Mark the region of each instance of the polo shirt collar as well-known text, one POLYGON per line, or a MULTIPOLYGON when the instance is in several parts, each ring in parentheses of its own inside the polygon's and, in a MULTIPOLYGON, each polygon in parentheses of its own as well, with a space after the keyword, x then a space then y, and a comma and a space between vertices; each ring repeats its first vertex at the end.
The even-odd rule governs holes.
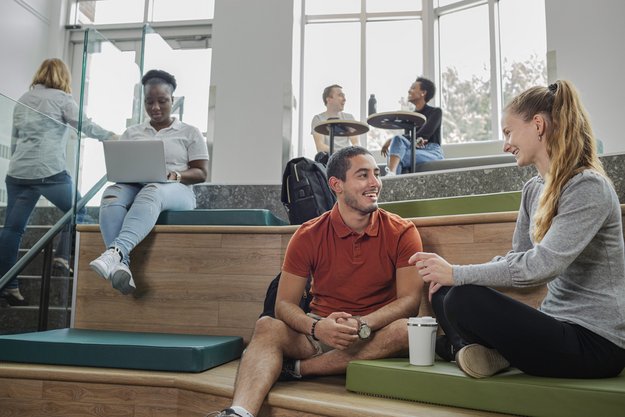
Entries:
MULTIPOLYGON (((354 232, 346 225, 341 216, 338 207, 338 203, 336 203, 332 209, 330 215, 331 223, 335 232, 339 238, 344 238, 351 235, 354 232)), ((377 236, 379 231, 379 210, 375 210, 371 215, 370 222, 366 229, 364 230, 363 234, 370 236, 377 236)))
MULTIPOLYGON (((165 128, 161 130, 166 130, 170 129, 175 130, 180 130, 182 127, 182 123, 179 119, 175 118, 172 124, 166 128, 165 128)), ((143 123, 143 125, 145 130, 150 130, 156 132, 156 129, 150 124, 150 120, 149 119, 143 123)))

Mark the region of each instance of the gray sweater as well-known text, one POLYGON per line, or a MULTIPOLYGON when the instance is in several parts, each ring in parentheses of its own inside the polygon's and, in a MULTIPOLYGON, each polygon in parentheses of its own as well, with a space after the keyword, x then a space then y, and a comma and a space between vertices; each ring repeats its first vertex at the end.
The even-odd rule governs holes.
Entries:
POLYGON ((536 244, 532 239, 533 219, 544 184, 542 178, 534 177, 525 184, 512 244, 512 250, 504 256, 495 257, 490 263, 475 265, 453 265, 453 277, 456 285, 474 284, 488 286, 513 287, 528 287, 547 283, 548 292, 540 308, 545 313, 559 320, 578 324, 611 341, 620 347, 625 349, 625 258, 621 210, 617 196, 609 180, 592 170, 586 170, 572 178, 563 188, 557 212, 548 231, 540 243, 536 244))

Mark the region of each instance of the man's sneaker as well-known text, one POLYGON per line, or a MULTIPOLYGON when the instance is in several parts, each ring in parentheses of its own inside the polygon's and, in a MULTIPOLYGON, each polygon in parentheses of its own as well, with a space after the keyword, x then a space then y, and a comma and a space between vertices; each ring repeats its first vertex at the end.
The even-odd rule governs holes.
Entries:
POLYGON ((212 412, 204 416, 205 417, 242 417, 241 415, 236 413, 235 411, 230 408, 227 408, 221 411, 213 412, 212 412))
POLYGON ((288 381, 299 380, 303 377, 296 370, 296 359, 284 359, 282 367, 281 372, 278 379, 280 381, 288 381))
POLYGON ((456 361, 461 370, 473 378, 482 378, 491 376, 509 367, 510 363, 495 349, 490 349, 478 344, 470 344, 459 350, 456 356, 456 361))
POLYGON ((125 295, 133 293, 137 289, 133 279, 132 274, 128 266, 124 263, 120 263, 115 266, 110 276, 110 279, 113 287, 125 295))
POLYGON ((107 250, 99 257, 93 261, 89 264, 92 270, 99 274, 102 277, 110 281, 113 272, 121 263, 121 255, 116 249, 112 248, 107 250))

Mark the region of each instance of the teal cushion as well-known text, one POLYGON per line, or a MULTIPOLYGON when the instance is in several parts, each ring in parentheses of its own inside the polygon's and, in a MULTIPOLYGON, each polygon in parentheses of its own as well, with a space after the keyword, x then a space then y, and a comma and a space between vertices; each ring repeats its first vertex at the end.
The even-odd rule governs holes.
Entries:
POLYGON ((466 376, 455 364, 437 361, 434 366, 411 366, 407 359, 381 359, 383 360, 355 361, 348 363, 346 388, 351 391, 379 396, 473 409, 528 416, 545 417, 586 417, 591 416, 612 417, 621 417, 625 415, 625 372, 616 378, 600 379, 564 379, 535 377, 524 374, 517 370, 512 370, 489 378, 475 379, 466 376))
POLYGON ((197 209, 185 211, 165 211, 161 213, 157 220, 157 224, 164 225, 232 225, 255 226, 274 226, 287 225, 287 222, 275 216, 271 211, 264 209, 197 209))
POLYGON ((0 361, 30 363, 152 370, 192 372, 201 372, 240 357, 243 347, 243 340, 239 337, 127 332, 74 329, 59 329, 48 331, 0 336, 0 361))
POLYGON ((379 206, 384 209, 405 218, 432 216, 469 214, 510 211, 518 211, 520 206, 521 198, 521 191, 508 192, 451 197, 401 201, 380 203, 379 206))

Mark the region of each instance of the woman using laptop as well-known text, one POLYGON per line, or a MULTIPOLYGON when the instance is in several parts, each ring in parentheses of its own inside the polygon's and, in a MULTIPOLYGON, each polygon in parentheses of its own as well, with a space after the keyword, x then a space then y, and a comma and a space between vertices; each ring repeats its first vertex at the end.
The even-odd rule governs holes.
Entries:
MULTIPOLYGON (((71 209, 73 202, 73 181, 66 169, 66 152, 68 140, 72 137, 72 130, 78 125, 79 111, 78 105, 71 95, 71 74, 66 64, 61 59, 54 58, 44 60, 36 71, 29 90, 18 101, 13 114, 13 119, 10 163, 5 181, 8 197, 5 223, 0 236, 0 277, 10 270, 17 260, 20 243, 29 219, 40 197, 44 197, 64 212, 71 209)), ((66 228, 61 235, 55 250, 53 265, 56 274, 69 274, 70 237, 66 228)), ((1 291, 1 296, 12 306, 24 306, 29 304, 20 292, 17 276, 8 282, 1 291)), ((84 118, 81 131, 87 136, 102 140, 115 139, 117 135, 84 118)), ((83 209, 77 213, 80 219, 87 212, 83 209)))
POLYGON ((107 250, 99 257, 90 263, 91 268, 101 276, 111 282, 112 286, 123 294, 131 294, 136 288, 130 268, 130 253, 148 234, 154 226, 160 213, 166 210, 190 210, 195 208, 196 202, 192 184, 204 182, 208 171, 208 152, 205 139, 197 128, 182 122, 171 116, 173 97, 177 84, 173 75, 161 70, 150 70, 142 78, 145 108, 150 120, 142 124, 129 127, 119 140, 159 140, 164 142, 168 179, 174 181, 165 183, 116 183, 106 188, 102 197, 100 209, 100 228, 107 250))

